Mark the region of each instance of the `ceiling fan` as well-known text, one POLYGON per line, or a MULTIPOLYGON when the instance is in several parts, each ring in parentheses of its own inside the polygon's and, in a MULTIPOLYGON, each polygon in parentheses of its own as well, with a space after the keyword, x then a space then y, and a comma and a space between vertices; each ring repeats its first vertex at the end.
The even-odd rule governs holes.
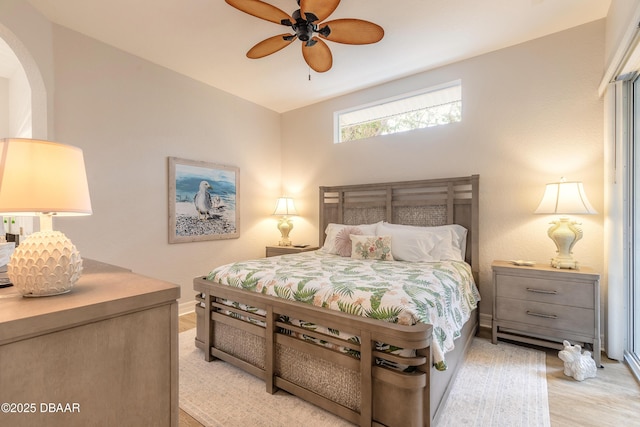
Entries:
POLYGON ((340 0, 297 0, 299 7, 291 16, 277 7, 259 0, 224 0, 230 5, 239 10, 256 17, 285 26, 290 27, 294 34, 286 33, 267 38, 254 46, 247 52, 247 57, 253 59, 261 58, 277 52, 290 44, 296 38, 302 41, 302 54, 310 68, 317 72, 327 72, 332 66, 332 53, 323 39, 339 43, 356 45, 376 43, 384 37, 384 29, 378 25, 368 21, 357 19, 340 19, 324 22, 339 5, 340 0))

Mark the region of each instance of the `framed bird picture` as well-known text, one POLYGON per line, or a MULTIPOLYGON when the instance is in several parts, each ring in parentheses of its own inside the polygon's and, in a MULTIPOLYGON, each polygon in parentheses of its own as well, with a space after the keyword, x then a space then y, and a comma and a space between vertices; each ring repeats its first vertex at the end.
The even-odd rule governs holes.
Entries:
POLYGON ((240 198, 239 168, 206 162, 169 157, 169 243, 180 243, 209 240, 238 238, 240 234, 240 208, 239 204, 240 198))

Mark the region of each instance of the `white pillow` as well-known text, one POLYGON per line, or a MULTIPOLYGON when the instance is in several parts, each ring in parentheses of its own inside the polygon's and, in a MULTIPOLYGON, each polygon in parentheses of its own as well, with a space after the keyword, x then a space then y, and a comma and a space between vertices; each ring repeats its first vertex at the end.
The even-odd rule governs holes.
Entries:
POLYGON ((462 261, 465 259, 467 230, 460 225, 455 224, 440 226, 427 227, 392 224, 384 222, 378 226, 377 233, 387 235, 391 233, 391 230, 404 230, 405 234, 399 237, 398 241, 394 240, 393 247, 404 245, 410 247, 415 245, 408 236, 415 234, 414 239, 427 239, 427 242, 433 242, 434 236, 440 237, 440 240, 435 242, 435 246, 428 254, 434 261, 441 260, 455 260, 462 261), (403 242, 402 237, 411 240, 403 242), (431 236, 430 238, 425 236, 431 236))
POLYGON ((424 262, 439 261, 437 254, 432 254, 435 248, 440 245, 444 237, 441 233, 432 233, 410 228, 388 226, 386 223, 378 226, 377 235, 387 235, 391 236, 392 242, 391 246, 393 258, 396 260, 412 262, 424 262))
POLYGON ((356 227, 362 235, 375 235, 378 223, 372 224, 350 225, 330 223, 325 230, 326 237, 322 249, 325 253, 334 254, 340 254, 340 250, 337 246, 336 238, 339 232, 345 228, 351 228, 356 227))
POLYGON ((453 235, 453 242, 454 247, 460 250, 462 260, 464 260, 466 255, 467 233, 467 229, 459 224, 452 224, 448 225, 428 227, 426 227, 437 230, 449 230, 453 235))

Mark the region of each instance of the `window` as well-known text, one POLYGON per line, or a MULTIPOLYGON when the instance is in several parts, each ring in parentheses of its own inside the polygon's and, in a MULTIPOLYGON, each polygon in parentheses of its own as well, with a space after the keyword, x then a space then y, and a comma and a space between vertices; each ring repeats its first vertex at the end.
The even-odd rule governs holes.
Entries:
POLYGON ((382 135, 386 135, 462 121, 462 99, 461 80, 456 80, 448 83, 416 92, 406 94, 347 110, 334 113, 335 143, 347 142, 382 135))

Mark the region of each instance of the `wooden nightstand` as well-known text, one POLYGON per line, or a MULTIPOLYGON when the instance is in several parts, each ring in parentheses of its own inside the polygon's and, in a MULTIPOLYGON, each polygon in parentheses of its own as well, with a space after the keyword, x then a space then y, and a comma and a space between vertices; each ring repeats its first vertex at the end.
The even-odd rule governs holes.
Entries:
POLYGON ((319 249, 317 246, 312 246, 310 245, 305 247, 287 246, 281 246, 275 245, 273 246, 266 246, 266 257, 279 256, 279 255, 292 254, 309 251, 313 251, 319 249))
POLYGON ((562 341, 566 340, 583 345, 587 342, 593 346, 592 354, 597 366, 601 367, 600 322, 600 294, 599 285, 600 275, 587 267, 582 267, 578 270, 558 269, 543 265, 538 265, 531 267, 519 266, 503 261, 494 261, 492 265, 493 275, 493 311, 492 342, 496 344, 498 338, 502 338, 559 349, 563 348, 562 341))

